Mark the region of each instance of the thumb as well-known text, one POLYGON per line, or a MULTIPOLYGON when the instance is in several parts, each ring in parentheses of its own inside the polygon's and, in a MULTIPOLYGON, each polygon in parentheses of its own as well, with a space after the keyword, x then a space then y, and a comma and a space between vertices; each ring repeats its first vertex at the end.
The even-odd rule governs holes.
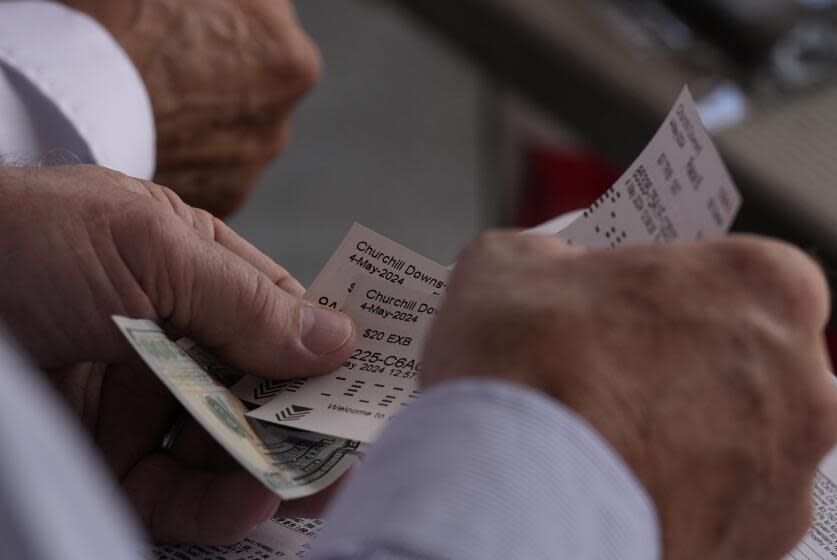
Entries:
POLYGON ((212 240, 203 239, 177 219, 158 224, 143 252, 143 262, 132 267, 159 318, 212 350, 231 365, 258 376, 282 378, 313 375, 333 371, 345 361, 354 347, 355 329, 351 318, 339 312, 306 302, 276 286, 266 274, 212 240))

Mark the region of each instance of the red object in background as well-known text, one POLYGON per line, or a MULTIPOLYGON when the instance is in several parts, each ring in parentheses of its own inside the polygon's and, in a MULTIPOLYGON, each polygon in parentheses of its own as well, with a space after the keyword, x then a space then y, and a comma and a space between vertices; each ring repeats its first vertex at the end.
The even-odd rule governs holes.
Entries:
POLYGON ((565 213, 589 206, 617 180, 622 173, 602 157, 592 152, 576 149, 564 149, 554 146, 536 145, 528 148, 525 161, 525 180, 519 208, 518 225, 522 227, 532 227, 565 213))
MULTIPOLYGON (((614 166, 601 157, 591 152, 563 149, 552 146, 537 145, 529 148, 526 155, 525 182, 521 199, 518 219, 520 227, 532 227, 562 214, 589 206, 614 183, 618 180, 620 173, 614 166)), ((826 330, 826 343, 833 364, 837 364, 837 324, 831 324, 826 330)))

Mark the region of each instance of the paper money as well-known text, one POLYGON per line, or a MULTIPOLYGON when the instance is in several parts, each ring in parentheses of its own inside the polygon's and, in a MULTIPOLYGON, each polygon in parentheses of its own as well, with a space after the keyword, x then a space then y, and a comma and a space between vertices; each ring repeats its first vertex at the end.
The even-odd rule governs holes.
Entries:
POLYGON ((114 316, 114 320, 123 334, 145 362, 186 409, 219 444, 256 478, 280 497, 287 500, 309 496, 323 489, 339 478, 357 459, 364 450, 363 444, 359 441, 321 435, 264 423, 246 417, 247 408, 219 379, 193 357, 202 355, 195 347, 190 347, 192 355, 167 337, 160 327, 151 321, 114 316))

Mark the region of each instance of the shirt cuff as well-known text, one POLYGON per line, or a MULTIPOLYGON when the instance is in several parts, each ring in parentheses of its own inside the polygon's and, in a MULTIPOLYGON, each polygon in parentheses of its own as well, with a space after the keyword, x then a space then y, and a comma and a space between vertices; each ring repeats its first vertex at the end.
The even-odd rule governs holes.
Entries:
MULTIPOLYGON (((127 55, 105 29, 89 16, 60 4, 51 2, 19 1, 0 3, 0 62, 18 95, 26 97, 36 93, 55 110, 39 110, 29 117, 37 137, 43 139, 38 145, 73 150, 74 146, 66 145, 66 139, 74 136, 59 128, 71 126, 82 145, 89 162, 108 167, 138 178, 151 179, 155 166, 155 134, 152 107, 142 79, 127 55)), ((43 107, 38 102, 27 107, 43 107)))
POLYGON ((401 558, 483 560, 516 558, 539 559, 563 558, 649 560, 660 558, 659 533, 654 505, 622 459, 586 421, 556 401, 524 387, 499 382, 470 380, 439 387, 429 392, 394 419, 346 489, 338 499, 312 552, 311 560, 362 558, 401 558))

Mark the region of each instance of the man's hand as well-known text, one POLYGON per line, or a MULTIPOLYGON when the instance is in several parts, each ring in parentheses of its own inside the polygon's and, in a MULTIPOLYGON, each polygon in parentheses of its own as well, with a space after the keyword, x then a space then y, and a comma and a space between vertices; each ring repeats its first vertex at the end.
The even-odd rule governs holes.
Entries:
POLYGON ((582 252, 550 237, 491 233, 470 246, 458 261, 444 305, 426 345, 424 381, 429 386, 467 376, 498 378, 534 387, 564 403, 586 418, 622 455, 655 501, 662 529, 665 559, 759 560, 780 558, 803 535, 811 516, 810 489, 819 461, 837 440, 837 391, 829 384, 829 364, 821 339, 829 305, 827 290, 821 271, 804 254, 777 242, 741 237, 692 245, 625 248, 608 252, 582 252))
POLYGON ((292 108, 318 79, 320 60, 316 48, 299 25, 289 0, 120 0, 62 0, 67 4, 97 18, 126 50, 143 77, 153 105, 158 137, 158 168, 155 180, 172 188, 189 203, 224 217, 239 206, 265 167, 285 145, 292 108))
POLYGON ((4 264, 0 282, 0 315, 40 367, 49 370, 56 385, 82 417, 155 539, 218 543, 236 541, 276 510, 278 499, 240 468, 196 424, 186 425, 173 450, 163 451, 159 446, 177 411, 175 400, 135 355, 111 320, 112 313, 155 320, 211 349, 230 364, 250 373, 277 378, 327 373, 340 365, 354 346, 354 326, 345 315, 301 301, 303 289, 286 271, 206 212, 189 207, 168 189, 93 166, 60 168, 0 168, 0 255, 4 264))

